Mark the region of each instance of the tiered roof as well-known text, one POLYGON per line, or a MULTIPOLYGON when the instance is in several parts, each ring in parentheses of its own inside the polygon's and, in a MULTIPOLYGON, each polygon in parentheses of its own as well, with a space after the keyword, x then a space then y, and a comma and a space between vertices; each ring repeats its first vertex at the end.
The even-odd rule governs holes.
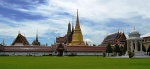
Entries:
POLYGON ((124 33, 125 32, 116 32, 118 33, 114 33, 107 36, 106 37, 102 43, 101 46, 106 46, 108 43, 113 44, 124 44, 126 41, 126 37, 124 33))
POLYGON ((109 40, 120 39, 121 37, 125 37, 126 38, 124 33, 120 32, 116 32, 118 33, 111 34, 107 36, 104 40, 109 40))

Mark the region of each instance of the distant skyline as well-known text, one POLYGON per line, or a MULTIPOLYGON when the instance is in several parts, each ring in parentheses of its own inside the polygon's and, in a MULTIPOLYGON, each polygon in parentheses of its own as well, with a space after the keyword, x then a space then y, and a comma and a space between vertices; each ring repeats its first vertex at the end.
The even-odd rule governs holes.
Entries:
POLYGON ((43 44, 49 43, 47 44, 50 45, 55 42, 54 41, 56 37, 60 36, 64 36, 67 32, 67 28, 69 21, 75 25, 77 8, 78 9, 81 29, 84 39, 85 40, 89 41, 90 44, 97 44, 95 45, 101 44, 101 43, 106 35, 114 33, 120 31, 125 32, 127 38, 129 33, 134 27, 141 33, 139 34, 143 35, 150 32, 150 12, 149 14, 150 8, 150 0, 0 0, 0 43, 4 40, 7 45, 10 45, 17 36, 19 31, 23 36, 24 34, 31 45, 32 41, 36 38, 37 29, 38 31, 39 41, 43 44))

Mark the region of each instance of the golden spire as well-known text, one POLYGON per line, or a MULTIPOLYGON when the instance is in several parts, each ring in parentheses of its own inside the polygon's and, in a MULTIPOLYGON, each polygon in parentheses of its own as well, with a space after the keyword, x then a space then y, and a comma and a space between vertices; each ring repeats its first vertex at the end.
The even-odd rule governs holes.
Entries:
POLYGON ((75 30, 73 35, 72 40, 70 44, 71 45, 85 45, 84 40, 83 42, 83 37, 82 32, 80 28, 80 26, 78 14, 78 8, 77 10, 77 14, 76 23, 75 30))
POLYGON ((77 10, 77 14, 76 23, 75 30, 80 30, 80 27, 78 14, 78 8, 77 10))

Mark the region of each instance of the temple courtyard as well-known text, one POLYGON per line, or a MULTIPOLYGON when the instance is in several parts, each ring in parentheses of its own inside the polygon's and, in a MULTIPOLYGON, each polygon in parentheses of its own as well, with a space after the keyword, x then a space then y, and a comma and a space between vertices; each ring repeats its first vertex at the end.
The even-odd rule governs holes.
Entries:
POLYGON ((128 58, 110 58, 98 56, 66 56, 62 57, 50 56, 41 57, 25 56, 0 56, 0 69, 146 69, 150 68, 150 58, 130 58, 132 59, 128 58))

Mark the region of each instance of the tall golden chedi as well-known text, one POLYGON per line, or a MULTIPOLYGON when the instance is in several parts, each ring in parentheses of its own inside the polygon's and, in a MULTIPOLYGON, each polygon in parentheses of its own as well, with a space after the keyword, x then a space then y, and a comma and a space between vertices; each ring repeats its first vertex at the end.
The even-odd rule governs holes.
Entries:
POLYGON ((73 45, 74 46, 75 45, 80 46, 81 45, 85 46, 85 44, 83 40, 83 37, 82 32, 80 28, 80 24, 78 14, 78 10, 77 8, 77 13, 76 24, 73 36, 72 35, 72 40, 70 44, 68 45, 73 45))

